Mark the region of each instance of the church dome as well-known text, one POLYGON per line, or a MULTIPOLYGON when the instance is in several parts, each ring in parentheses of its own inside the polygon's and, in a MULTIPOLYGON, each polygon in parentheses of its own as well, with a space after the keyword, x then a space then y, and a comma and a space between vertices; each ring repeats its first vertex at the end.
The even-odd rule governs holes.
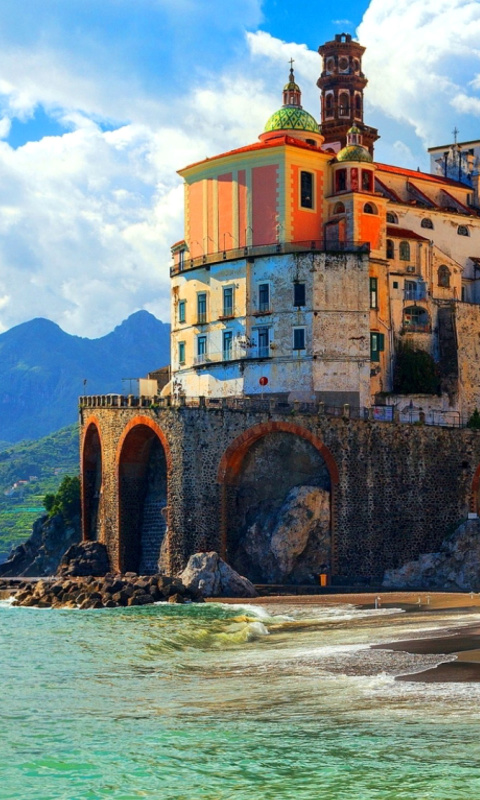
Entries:
POLYGON ((349 130, 347 134, 347 143, 345 147, 338 152, 336 158, 337 162, 347 162, 347 161, 372 163, 373 159, 368 150, 363 145, 363 138, 361 130, 354 124, 349 130))
POLYGON ((285 106, 272 114, 265 125, 264 132, 268 132, 280 130, 288 130, 312 132, 318 134, 319 132, 319 125, 311 114, 301 108, 290 106, 285 106))
POLYGON ((338 152, 336 159, 339 162, 351 161, 372 163, 373 161, 372 157, 366 148, 360 145, 348 145, 338 152))

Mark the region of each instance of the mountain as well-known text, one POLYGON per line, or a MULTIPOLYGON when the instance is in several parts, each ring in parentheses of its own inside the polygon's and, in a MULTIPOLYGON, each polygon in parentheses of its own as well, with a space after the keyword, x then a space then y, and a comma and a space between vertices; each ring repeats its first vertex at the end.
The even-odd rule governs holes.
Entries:
POLYGON ((15 442, 25 439, 36 439, 76 421, 79 395, 84 394, 130 393, 128 384, 122 384, 122 379, 143 377, 149 372, 169 363, 169 348, 170 326, 160 321, 146 311, 137 311, 106 336, 96 339, 89 339, 67 334, 56 324, 46 319, 38 318, 19 325, 0 335, 0 441, 15 442))

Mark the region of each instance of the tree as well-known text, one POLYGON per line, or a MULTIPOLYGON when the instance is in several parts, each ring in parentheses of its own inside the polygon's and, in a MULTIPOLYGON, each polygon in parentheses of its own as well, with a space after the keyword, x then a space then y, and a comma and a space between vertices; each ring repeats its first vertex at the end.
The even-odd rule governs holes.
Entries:
POLYGON ((430 354, 407 343, 400 343, 397 348, 393 385, 394 392, 398 394, 439 394, 440 377, 438 367, 430 354))
POLYGON ((45 495, 43 503, 48 515, 51 517, 57 514, 61 514, 67 523, 71 521, 80 514, 80 478, 77 476, 65 476, 62 481, 56 494, 49 493, 45 495))

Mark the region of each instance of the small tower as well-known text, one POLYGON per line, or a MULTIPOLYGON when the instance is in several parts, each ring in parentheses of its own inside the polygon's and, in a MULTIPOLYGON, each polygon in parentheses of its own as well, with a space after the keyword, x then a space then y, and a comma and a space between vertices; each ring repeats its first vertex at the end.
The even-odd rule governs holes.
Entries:
POLYGON ((357 42, 353 41, 351 35, 343 33, 336 35, 334 40, 321 45, 318 50, 323 60, 323 70, 316 84, 321 90, 321 132, 325 139, 325 146, 331 145, 337 151, 347 145, 347 133, 353 124, 361 130, 364 143, 373 157, 373 144, 379 137, 377 130, 365 125, 363 121, 363 93, 368 81, 362 71, 362 58, 365 48, 357 42))
POLYGON ((259 137, 260 140, 266 142, 276 138, 281 135, 285 135, 302 140, 311 145, 319 147, 323 142, 323 138, 320 134, 318 124, 312 115, 302 108, 300 87, 295 81, 293 66, 293 60, 291 60, 289 79, 283 88, 283 106, 268 119, 263 132, 259 137))

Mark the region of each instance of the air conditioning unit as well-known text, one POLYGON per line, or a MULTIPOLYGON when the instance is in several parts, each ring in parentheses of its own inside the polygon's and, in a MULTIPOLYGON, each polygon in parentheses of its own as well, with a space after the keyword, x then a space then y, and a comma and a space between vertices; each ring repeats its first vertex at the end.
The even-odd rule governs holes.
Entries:
POLYGON ((407 266, 406 268, 406 272, 411 274, 416 272, 416 270, 415 266, 407 266))

